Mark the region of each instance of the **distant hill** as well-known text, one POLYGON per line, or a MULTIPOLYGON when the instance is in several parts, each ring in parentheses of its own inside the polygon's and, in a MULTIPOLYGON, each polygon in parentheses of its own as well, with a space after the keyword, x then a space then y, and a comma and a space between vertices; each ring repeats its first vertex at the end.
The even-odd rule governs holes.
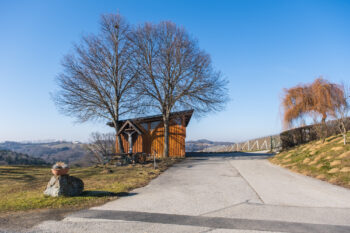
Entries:
MULTIPOLYGON (((86 166, 91 165, 91 156, 84 148, 85 144, 78 142, 57 141, 45 142, 19 142, 8 141, 0 143, 0 150, 7 150, 27 155, 34 158, 39 158, 51 164, 58 161, 63 161, 72 165, 76 164, 77 165, 86 166)), ((186 152, 192 152, 201 151, 207 148, 215 146, 220 146, 229 145, 233 142, 219 142, 202 139, 201 140, 191 141, 186 141, 186 152)))
POLYGON ((63 161, 67 163, 73 164, 79 161, 80 165, 89 165, 89 159, 85 158, 88 156, 83 143, 75 142, 55 141, 57 142, 44 142, 34 143, 28 142, 24 143, 7 141, 7 142, 0 143, 0 150, 8 150, 29 155, 30 156, 35 158, 39 158, 51 164, 58 161, 63 161))
POLYGON ((202 151, 207 148, 211 147, 216 146, 230 145, 234 143, 232 142, 222 142, 212 141, 204 139, 199 139, 201 140, 191 141, 187 141, 186 144, 186 152, 195 152, 202 151))
POLYGON ((39 158, 35 158, 27 155, 27 154, 20 153, 8 150, 0 150, 0 165, 48 165, 48 163, 44 160, 39 158))

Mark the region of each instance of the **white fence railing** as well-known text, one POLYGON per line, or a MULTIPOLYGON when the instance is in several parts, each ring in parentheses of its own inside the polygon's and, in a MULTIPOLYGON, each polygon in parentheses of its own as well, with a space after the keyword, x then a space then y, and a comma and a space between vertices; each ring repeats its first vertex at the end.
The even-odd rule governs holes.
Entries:
POLYGON ((253 151, 272 150, 270 151, 279 150, 281 147, 281 143, 280 136, 278 135, 272 135, 274 136, 269 136, 255 139, 246 141, 245 142, 235 143, 230 145, 226 145, 209 147, 203 150, 205 152, 224 152, 245 151, 253 151))

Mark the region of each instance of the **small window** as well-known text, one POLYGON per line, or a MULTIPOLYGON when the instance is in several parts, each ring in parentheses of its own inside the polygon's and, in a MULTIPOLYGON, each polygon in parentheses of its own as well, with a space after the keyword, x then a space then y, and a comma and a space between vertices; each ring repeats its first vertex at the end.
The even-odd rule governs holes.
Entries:
POLYGON ((174 123, 178 125, 182 125, 182 123, 181 118, 175 118, 173 121, 174 123))
POLYGON ((150 129, 152 130, 156 128, 160 123, 160 121, 154 121, 156 122, 151 122, 151 128, 150 129))
POLYGON ((148 130, 148 123, 141 123, 140 125, 146 130, 148 130))

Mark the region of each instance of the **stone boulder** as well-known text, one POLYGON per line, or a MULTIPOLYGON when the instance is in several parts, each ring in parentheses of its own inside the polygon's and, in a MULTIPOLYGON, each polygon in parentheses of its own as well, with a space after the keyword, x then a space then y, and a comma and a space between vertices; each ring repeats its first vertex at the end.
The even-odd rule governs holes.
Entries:
POLYGON ((78 178, 67 174, 67 175, 56 176, 52 176, 49 182, 45 191, 44 190, 44 195, 49 196, 55 197, 62 196, 75 196, 80 195, 83 191, 84 188, 84 184, 82 180, 78 178))

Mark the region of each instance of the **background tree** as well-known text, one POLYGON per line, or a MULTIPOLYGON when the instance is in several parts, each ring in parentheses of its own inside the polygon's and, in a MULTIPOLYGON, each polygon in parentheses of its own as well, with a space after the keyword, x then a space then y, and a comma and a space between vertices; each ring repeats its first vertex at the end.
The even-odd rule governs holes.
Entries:
POLYGON ((103 165, 103 166, 110 160, 111 156, 115 151, 115 147, 116 143, 115 141, 116 137, 113 133, 107 133, 103 134, 101 133, 95 132, 90 135, 92 136, 91 137, 90 142, 86 145, 86 149, 93 155, 93 159, 92 162, 96 164, 103 165))
POLYGON ((310 110, 319 114, 320 114, 322 123, 325 123, 327 117, 332 114, 341 106, 345 103, 344 97, 344 93, 341 85, 332 83, 322 78, 317 78, 311 85, 309 93, 311 94, 312 104, 310 107, 310 110))
POLYGON ((322 78, 317 78, 312 84, 306 85, 301 85, 284 90, 284 97, 282 101, 282 105, 284 109, 284 122, 286 127, 290 127, 295 121, 308 115, 316 114, 321 117, 321 122, 325 122, 327 117, 335 113, 336 109, 344 103, 343 92, 342 88, 339 85, 331 83, 326 80, 322 78))
POLYGON ((189 35, 183 28, 177 27, 173 22, 162 22, 158 24, 153 24, 147 23, 137 28, 133 34, 132 39, 134 50, 133 58, 138 66, 138 84, 136 85, 137 91, 140 96, 139 100, 145 108, 150 108, 155 109, 163 115, 164 129, 164 151, 163 153, 166 158, 169 154, 169 123, 170 113, 175 110, 194 109, 196 114, 219 110, 227 100, 226 80, 222 78, 221 74, 213 69, 210 56, 198 47, 198 42, 189 36, 189 35))
POLYGON ((327 134, 326 120, 328 116, 333 116, 340 107, 345 103, 343 90, 340 85, 331 83, 320 77, 310 84, 306 85, 301 85, 288 89, 284 90, 285 94, 282 103, 284 110, 284 123, 287 128, 297 121, 307 116, 311 117, 314 121, 316 131, 320 138, 325 138, 327 134), (319 118, 321 119, 319 123, 319 118))
POLYGON ((349 114, 350 106, 350 87, 347 85, 343 83, 341 86, 343 93, 344 103, 338 106, 333 114, 334 118, 336 119, 338 128, 342 135, 343 135, 343 140, 345 146, 347 142, 347 134, 348 130, 350 127, 350 120, 348 114, 349 114))
MULTIPOLYGON (((72 53, 64 57, 62 64, 64 71, 60 73, 57 79, 60 90, 54 95, 54 99, 58 107, 64 114, 74 116, 81 122, 99 119, 111 121, 117 133, 119 129, 118 119, 123 115, 126 114, 132 109, 134 96, 132 91, 135 81, 135 71, 134 73, 131 57, 131 51, 128 38, 130 31, 130 25, 119 15, 111 14, 102 16, 100 25, 101 27, 100 34, 94 35, 84 36, 80 44, 75 45, 72 53)), ((124 153, 120 137, 118 137, 118 145, 121 151, 124 153)))

